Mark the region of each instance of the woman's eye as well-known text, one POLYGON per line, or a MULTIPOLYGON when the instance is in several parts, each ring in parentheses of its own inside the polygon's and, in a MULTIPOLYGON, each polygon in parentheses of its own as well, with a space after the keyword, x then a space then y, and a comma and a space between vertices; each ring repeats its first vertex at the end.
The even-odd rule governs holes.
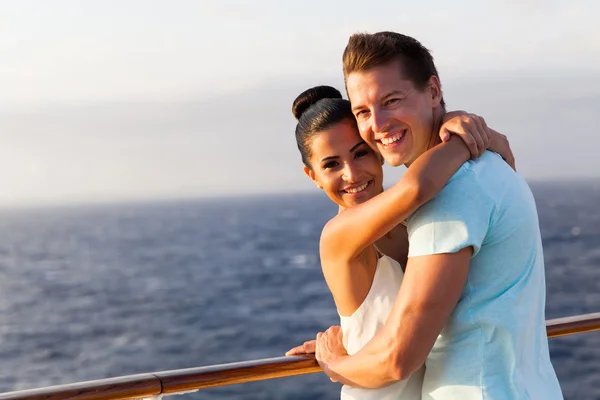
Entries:
POLYGON ((323 166, 324 169, 328 169, 335 168, 337 165, 338 167, 338 162, 334 161, 330 161, 332 162, 329 162, 324 165, 323 166))
POLYGON ((358 158, 366 156, 368 153, 368 151, 364 150, 360 150, 355 153, 355 158, 358 158))

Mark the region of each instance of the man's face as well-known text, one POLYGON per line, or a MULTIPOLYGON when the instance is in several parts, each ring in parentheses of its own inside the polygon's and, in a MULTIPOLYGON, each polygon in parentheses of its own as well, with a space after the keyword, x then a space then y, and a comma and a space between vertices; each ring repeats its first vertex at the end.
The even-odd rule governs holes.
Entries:
POLYGON ((430 147, 434 120, 434 109, 440 105, 441 92, 437 78, 432 77, 427 88, 422 92, 411 81, 403 77, 401 64, 399 60, 363 71, 350 73, 346 82, 348 94, 361 136, 369 145, 381 153, 388 164, 398 166, 403 164, 408 166, 430 147))

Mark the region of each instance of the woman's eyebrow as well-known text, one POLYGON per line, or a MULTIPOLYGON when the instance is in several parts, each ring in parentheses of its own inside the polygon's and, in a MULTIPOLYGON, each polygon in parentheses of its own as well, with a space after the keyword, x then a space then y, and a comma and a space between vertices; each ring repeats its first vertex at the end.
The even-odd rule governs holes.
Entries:
MULTIPOLYGON (((336 155, 331 155, 333 156, 328 156, 321 159, 321 162, 327 161, 340 158, 340 156, 336 155)), ((349 151, 351 153, 355 151, 356 149, 362 145, 366 145, 366 142, 362 141, 353 146, 349 151)))
POLYGON ((326 161, 340 158, 339 156, 335 155, 331 156, 328 156, 323 158, 321 161, 322 162, 326 161))
POLYGON ((366 144, 366 142, 362 141, 353 146, 350 150, 350 152, 354 152, 357 148, 364 144, 366 144))

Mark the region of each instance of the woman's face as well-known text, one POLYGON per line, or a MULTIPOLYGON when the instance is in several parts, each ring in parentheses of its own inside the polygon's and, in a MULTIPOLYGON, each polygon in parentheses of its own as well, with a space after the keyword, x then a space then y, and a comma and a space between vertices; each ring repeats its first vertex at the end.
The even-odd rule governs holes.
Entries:
POLYGON ((323 189, 331 200, 342 207, 347 208, 364 202, 383 191, 383 180, 382 159, 362 140, 355 125, 350 122, 340 122, 329 129, 316 134, 311 143, 311 149, 310 168, 305 167, 305 173, 316 183, 318 187, 323 189))

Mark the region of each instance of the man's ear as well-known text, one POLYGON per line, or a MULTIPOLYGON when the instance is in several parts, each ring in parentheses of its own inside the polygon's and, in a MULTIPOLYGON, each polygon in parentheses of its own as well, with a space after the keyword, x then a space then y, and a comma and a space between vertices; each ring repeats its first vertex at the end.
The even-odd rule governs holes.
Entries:
POLYGON ((438 77, 432 75, 429 79, 428 84, 428 89, 431 96, 431 104, 432 108, 438 107, 440 105, 443 95, 441 88, 441 84, 438 77))
POLYGON ((314 171, 306 166, 304 166, 304 172, 315 184, 319 189, 323 189, 323 188, 317 180, 314 171))

